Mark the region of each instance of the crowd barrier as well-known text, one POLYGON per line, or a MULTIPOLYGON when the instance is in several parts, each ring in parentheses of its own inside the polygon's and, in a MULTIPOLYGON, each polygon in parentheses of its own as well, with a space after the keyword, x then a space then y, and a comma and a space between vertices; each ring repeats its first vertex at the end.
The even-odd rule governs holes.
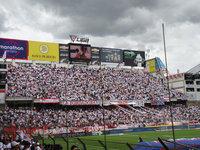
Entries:
MULTIPOLYGON (((164 129, 169 130, 173 127, 169 126, 156 126, 154 127, 147 127, 135 128, 121 129, 109 130, 108 134, 118 134, 123 133, 138 132, 153 131, 162 130, 164 129)), ((197 125, 188 125, 174 126, 174 129, 181 129, 196 128, 200 128, 200 124, 195 124, 197 125)))
MULTIPOLYGON (((172 127, 169 125, 161 125, 163 126, 145 127, 136 128, 118 129, 110 129, 106 128, 106 134, 119 134, 124 133, 139 132, 152 131, 167 130, 171 130, 172 127)), ((32 132, 26 132, 30 130, 27 130, 25 131, 26 133, 36 135, 48 135, 52 133, 54 135, 60 136, 64 136, 67 137, 66 130, 67 132, 66 128, 61 128, 59 129, 48 129, 44 130, 44 129, 35 130, 32 132)), ((89 130, 89 133, 91 134, 81 135, 87 133, 81 130, 80 130, 77 132, 73 133, 69 133, 69 137, 84 136, 99 135, 101 135, 96 132, 101 132, 103 134, 104 132, 102 128, 100 129, 102 130, 89 130), (98 134, 93 134, 96 133, 98 134)), ((200 124, 190 124, 188 125, 178 125, 174 126, 174 128, 175 130, 180 129, 187 129, 200 128, 200 124)), ((15 127, 7 128, 5 126, 4 131, 10 133, 14 133, 18 130, 15 127)))

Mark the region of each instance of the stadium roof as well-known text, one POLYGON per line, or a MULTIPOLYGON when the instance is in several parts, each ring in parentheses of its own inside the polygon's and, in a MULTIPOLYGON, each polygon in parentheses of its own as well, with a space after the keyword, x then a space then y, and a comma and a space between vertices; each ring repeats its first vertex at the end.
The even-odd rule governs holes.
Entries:
POLYGON ((197 74, 200 73, 200 64, 199 64, 195 66, 186 72, 187 73, 197 74))

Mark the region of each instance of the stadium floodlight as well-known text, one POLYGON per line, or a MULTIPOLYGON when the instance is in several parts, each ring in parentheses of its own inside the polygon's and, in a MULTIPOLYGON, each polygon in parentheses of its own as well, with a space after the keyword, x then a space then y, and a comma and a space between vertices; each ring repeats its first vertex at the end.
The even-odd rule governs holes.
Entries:
POLYGON ((104 97, 103 92, 102 92, 104 87, 103 82, 103 81, 102 77, 103 79, 102 74, 102 66, 100 63, 100 75, 101 89, 101 100, 103 112, 101 113, 103 113, 103 117, 104 129, 104 145, 103 143, 105 150, 107 150, 106 134, 105 129, 105 116, 104 103, 104 97))
POLYGON ((146 60, 148 60, 150 56, 150 51, 152 50, 148 49, 146 51, 146 60))
MULTIPOLYGON (((168 92, 169 99, 170 105, 170 114, 172 127, 172 131, 174 143, 176 142, 175 139, 174 125, 173 120, 172 104, 172 102, 170 96, 171 98, 170 94, 169 83, 169 73, 167 73, 167 80, 168 92)), ((167 58, 166 51, 166 47, 165 36, 164 23, 162 23, 163 38, 164 53, 165 55, 165 63, 167 72, 168 72, 167 58)), ((175 143, 174 145, 174 149, 176 147, 175 143)))

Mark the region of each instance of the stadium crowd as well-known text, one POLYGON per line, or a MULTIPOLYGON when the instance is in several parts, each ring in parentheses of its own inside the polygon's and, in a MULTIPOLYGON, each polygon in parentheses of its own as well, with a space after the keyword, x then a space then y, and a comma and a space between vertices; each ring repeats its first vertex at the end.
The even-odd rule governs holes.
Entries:
POLYGON ((11 136, 6 137, 4 134, 1 134, 0 137, 0 150, 61 150, 63 149, 61 145, 57 144, 53 145, 49 144, 44 144, 42 147, 41 145, 38 141, 30 140, 25 140, 21 138, 23 137, 19 136, 15 138, 17 139, 15 139, 11 136))
MULTIPOLYGON (((99 101, 102 97, 105 100, 118 100, 122 101, 127 100, 161 100, 168 97, 168 92, 166 84, 162 84, 156 77, 150 76, 147 72, 140 70, 124 70, 109 68, 98 69, 85 67, 86 66, 75 66, 71 68, 58 67, 49 65, 20 64, 16 66, 10 64, 7 75, 8 83, 8 87, 7 96, 14 97, 34 97, 35 99, 52 98, 58 98, 63 101, 99 101)), ((171 95, 181 98, 183 97, 183 94, 174 90, 171 90, 171 95)))
MULTIPOLYGON (((66 109, 67 108, 57 109, 43 109, 45 108, 39 109, 18 109, 8 108, 4 111, 0 110, 0 125, 8 126, 15 125, 19 129, 26 129, 41 128, 46 127, 49 129, 56 129, 64 127, 67 127, 67 121, 69 129, 75 129, 89 127, 94 127, 103 126, 104 122, 103 121, 103 113, 102 107, 98 106, 88 107, 74 107, 66 109)), ((124 108, 117 106, 107 106, 104 110, 105 114, 104 117, 108 128, 116 128, 122 125, 125 125, 135 127, 140 127, 150 125, 154 125, 165 124, 171 121, 170 115, 170 111, 168 106, 159 106, 155 108, 140 107, 136 107, 132 108, 124 106, 124 108)), ((178 104, 173 107, 174 122, 187 122, 189 121, 194 122, 200 122, 200 111, 198 106, 187 106, 178 104)))

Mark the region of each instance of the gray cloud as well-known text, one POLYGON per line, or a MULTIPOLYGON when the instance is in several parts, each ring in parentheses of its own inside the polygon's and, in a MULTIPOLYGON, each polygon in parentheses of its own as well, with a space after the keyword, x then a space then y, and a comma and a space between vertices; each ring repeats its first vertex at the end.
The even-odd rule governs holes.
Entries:
POLYGON ((11 28, 6 25, 7 23, 8 17, 3 9, 0 9, 0 26, 1 32, 5 32, 11 29, 11 28))
MULTIPOLYGON (((0 0, 1 3, 0 8, 0 27, 1 29, 0 34, 4 35, 5 32, 9 35, 20 34, 25 34, 26 36, 30 29, 30 35, 24 37, 37 37, 36 40, 40 40, 50 36, 48 40, 62 41, 67 40, 69 34, 79 34, 91 36, 92 45, 100 46, 133 49, 139 49, 143 50, 147 49, 151 49, 151 55, 162 55, 163 53, 161 24, 166 23, 166 36, 168 52, 171 59, 174 59, 170 62, 178 62, 178 59, 174 60, 176 56, 182 49, 186 49, 193 53, 198 49, 199 37, 200 12, 199 7, 199 1, 197 0, 184 1, 180 0, 109 0, 39 0, 19 0, 15 1, 9 0, 0 0), (40 35, 44 35, 45 36, 38 39, 40 35), (31 34, 35 32, 35 36, 31 34)), ((191 58, 196 59, 196 56, 190 56, 191 58)), ((185 62, 180 60, 179 60, 179 62, 185 62)))

